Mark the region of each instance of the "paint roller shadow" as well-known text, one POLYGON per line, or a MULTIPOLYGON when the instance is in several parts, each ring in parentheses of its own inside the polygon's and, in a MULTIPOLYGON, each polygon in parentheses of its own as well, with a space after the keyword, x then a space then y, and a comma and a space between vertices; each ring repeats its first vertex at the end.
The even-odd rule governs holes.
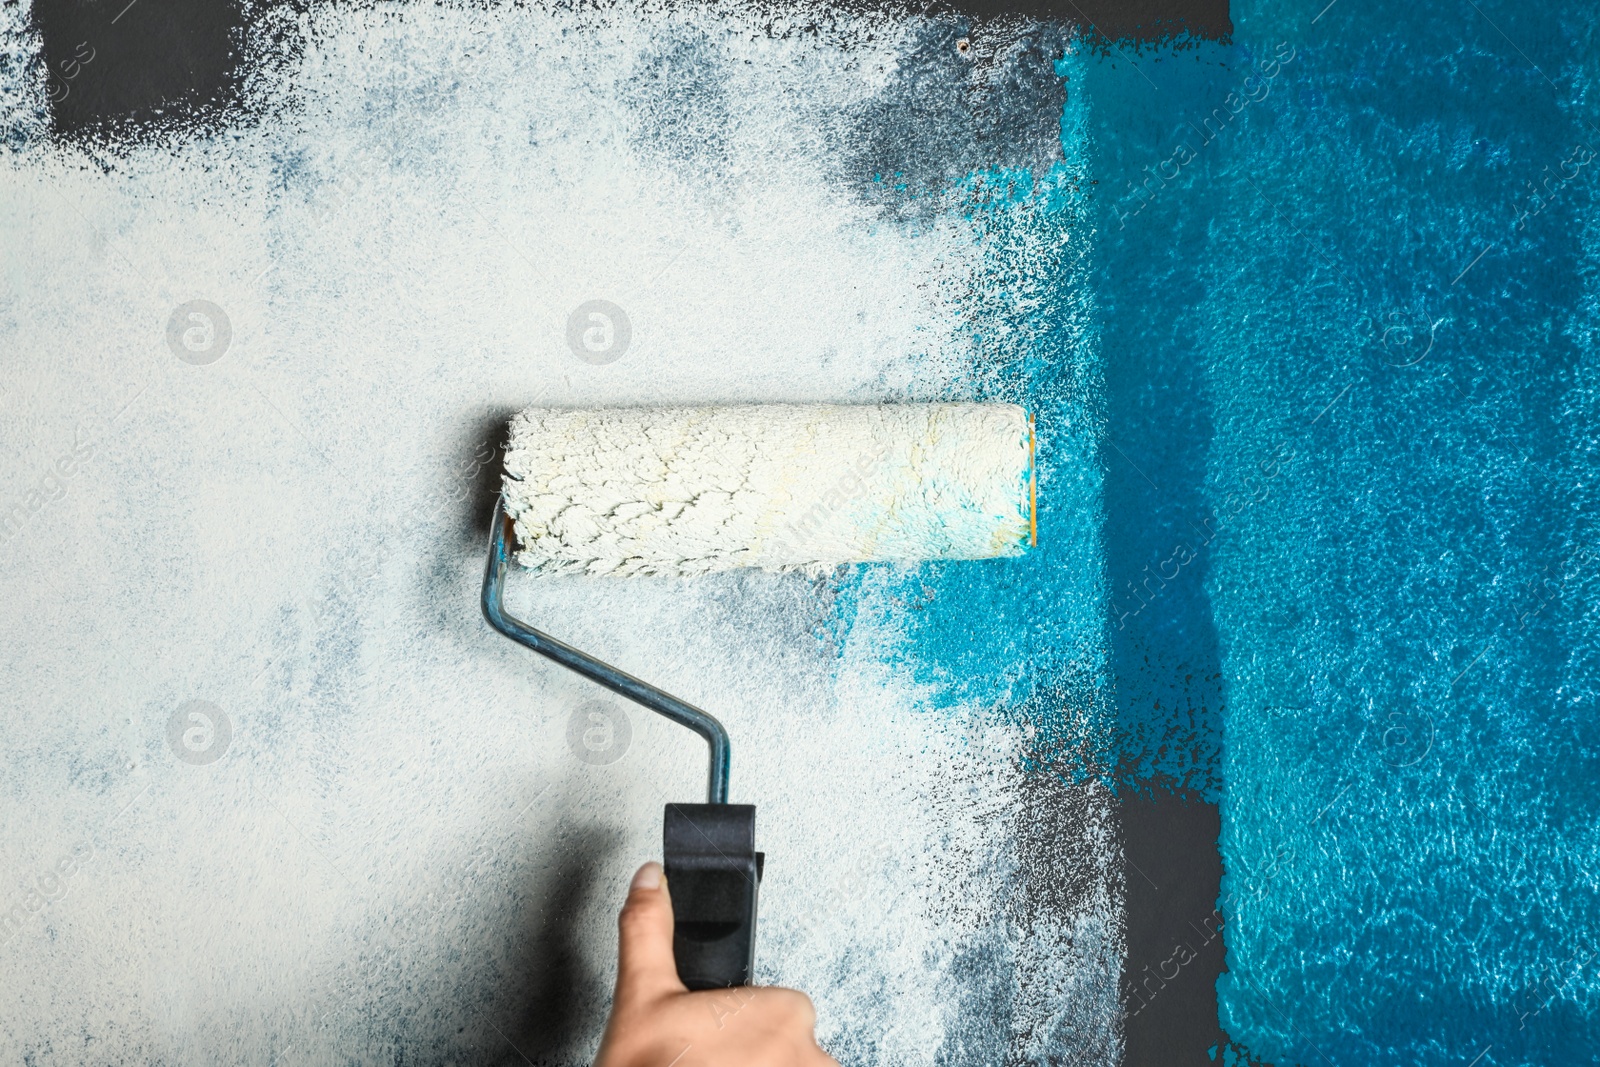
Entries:
POLYGON ((471 455, 453 469, 460 481, 456 491, 462 510, 456 517, 455 528, 466 538, 486 549, 495 502, 500 493, 504 470, 504 457, 510 437, 510 424, 519 409, 507 407, 495 409, 478 417, 474 423, 467 440, 471 455))
MULTIPOLYGON (((528 889, 528 908, 520 924, 518 948, 511 957, 512 974, 526 977, 515 984, 517 1003, 504 1036, 514 1045, 519 1058, 541 1065, 584 1064, 609 1005, 605 990, 611 976, 609 961, 601 974, 585 956, 582 918, 592 904, 620 907, 621 899, 596 901, 596 894, 605 884, 601 874, 623 838, 617 829, 591 824, 574 828, 552 825, 548 827, 555 842, 553 854, 528 889)), ((553 806, 559 811, 564 805, 558 799, 553 806)))

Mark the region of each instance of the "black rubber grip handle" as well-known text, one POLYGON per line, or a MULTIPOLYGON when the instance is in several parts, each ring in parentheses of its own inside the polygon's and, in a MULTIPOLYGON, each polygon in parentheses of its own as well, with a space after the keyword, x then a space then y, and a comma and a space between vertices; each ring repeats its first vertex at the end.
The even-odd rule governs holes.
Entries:
POLYGON ((679 977, 690 990, 750 985, 753 971, 758 891, 765 857, 754 850, 754 805, 715 804, 667 804, 664 819, 664 866, 674 913, 674 951, 679 977))

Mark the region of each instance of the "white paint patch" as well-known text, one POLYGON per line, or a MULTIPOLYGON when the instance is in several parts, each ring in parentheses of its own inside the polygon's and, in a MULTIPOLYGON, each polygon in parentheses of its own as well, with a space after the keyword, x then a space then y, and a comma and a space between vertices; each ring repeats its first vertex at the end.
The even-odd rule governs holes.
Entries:
MULTIPOLYGON (((268 1064, 588 1062, 608 1003, 616 908, 633 867, 658 852, 662 803, 697 797, 705 772, 699 742, 564 675, 486 628, 476 606, 497 441, 510 414, 530 405, 876 401, 945 396, 973 360, 960 312, 989 251, 960 211, 902 225, 850 192, 827 131, 880 90, 913 41, 907 29, 835 16, 830 36, 770 37, 759 20, 716 11, 575 13, 424 4, 316 8, 296 17, 305 52, 249 86, 275 109, 207 139, 136 148, 98 163, 42 145, 0 157, 1 506, 23 510, 1 545, 0 864, 0 1060, 51 1063, 247 1062, 268 1064), (637 88, 641 76, 687 48, 710 93, 683 104, 690 119, 716 110, 698 160, 662 140, 683 125, 637 88), (620 307, 632 324, 628 350, 599 364, 568 346, 569 319, 593 299, 620 307), (594 700, 629 722, 627 743, 587 730, 594 700), (196 700, 216 706, 227 726, 173 718, 196 700)), ((795 576, 737 572, 690 581, 550 579, 510 590, 516 613, 719 714, 734 736, 733 798, 759 805, 758 840, 769 856, 759 952, 761 978, 805 988, 818 1000, 822 1031, 849 1063, 924 1064, 970 1021, 962 947, 1014 936, 996 915, 1015 847, 1008 819, 1019 776, 1009 764, 975 766, 954 723, 923 711, 926 690, 880 666, 864 633, 838 649, 816 636, 830 617, 827 588, 795 576)), ((1031 990, 1100 990, 1114 912, 1090 910, 1076 951, 1035 965, 1031 990)), ((1051 994, 1036 1016, 1080 1010, 1051 994)))
POLYGON ((515 520, 520 562, 541 574, 686 576, 742 567, 822 573, 843 563, 940 559, 974 560, 1019 555, 1028 541, 1031 523, 1031 433, 1026 413, 1016 405, 949 403, 921 405, 745 405, 722 408, 619 408, 573 411, 532 408, 513 420, 504 485, 508 514, 515 520))

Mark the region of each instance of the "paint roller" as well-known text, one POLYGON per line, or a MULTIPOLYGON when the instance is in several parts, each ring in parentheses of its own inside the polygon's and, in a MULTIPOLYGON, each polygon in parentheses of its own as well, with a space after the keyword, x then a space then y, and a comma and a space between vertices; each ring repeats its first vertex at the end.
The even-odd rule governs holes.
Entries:
POLYGON ((687 578, 738 567, 823 574, 845 564, 873 561, 976 560, 1019 555, 1037 541, 1033 425, 1023 409, 1005 403, 606 408, 588 410, 528 409, 513 418, 506 454, 502 493, 496 505, 482 597, 484 616, 495 630, 588 679, 699 734, 709 746, 708 802, 665 805, 664 860, 675 916, 674 948, 680 977, 691 990, 750 984, 753 969, 757 894, 765 857, 755 849, 754 806, 728 803, 730 748, 727 732, 712 715, 515 619, 504 610, 504 583, 512 558, 535 575, 583 575, 598 581, 645 575, 687 578))

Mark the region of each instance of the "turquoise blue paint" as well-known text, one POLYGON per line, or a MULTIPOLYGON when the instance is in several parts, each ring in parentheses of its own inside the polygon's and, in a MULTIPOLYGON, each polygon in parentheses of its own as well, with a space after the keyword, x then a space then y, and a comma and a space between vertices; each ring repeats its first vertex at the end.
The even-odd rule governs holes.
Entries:
POLYGON ((1239 39, 1296 47, 1282 89, 1255 107, 1168 211, 1205 218, 1196 319, 1203 373, 1195 384, 1212 411, 1205 486, 1211 503, 1277 448, 1293 457, 1214 545, 1206 578, 1223 676, 1223 855, 1230 972, 1219 983, 1221 1021, 1233 1037, 1272 1062, 1548 1064, 1596 1062, 1600 897, 1595 875, 1600 722, 1595 713, 1595 533, 1594 171, 1569 162, 1529 217, 1530 187, 1600 142, 1588 94, 1594 23, 1544 6, 1431 4, 1405 10, 1344 2, 1316 23, 1286 4, 1244 10, 1239 39))
MULTIPOLYGON (((890 657, 935 688, 934 707, 976 706, 997 717, 1030 721, 1039 732, 1034 748, 1043 754, 1087 739, 1084 723, 1104 687, 1104 630, 1099 521, 1099 368, 1093 340, 1092 305, 1086 287, 1090 233, 1081 136, 1068 141, 1067 159, 1044 174, 997 169, 970 174, 957 195, 985 253, 982 287, 964 309, 978 353, 978 373, 959 388, 965 397, 1019 402, 1036 416, 1040 545, 1020 558, 990 561, 937 563, 911 569, 871 566, 854 571, 840 590, 840 615, 848 627, 874 616, 890 617, 906 631, 905 643, 890 657)), ((1082 108, 1070 95, 1063 126, 1083 123, 1082 108)), ((1078 773, 1091 765, 1073 763, 1078 773)))
POLYGON ((845 591, 846 607, 883 609, 882 582, 911 610, 904 662, 941 689, 935 704, 978 701, 1035 723, 1052 767, 1221 803, 1229 970, 1218 984, 1220 1022, 1235 1045, 1270 1063, 1546 1065, 1600 1062, 1600 708, 1600 543, 1597 456, 1600 216, 1596 209, 1600 111, 1591 100, 1597 42, 1592 13, 1504 3, 1389 6, 1343 0, 1328 8, 1263 1, 1236 8, 1234 44, 1068 59, 1067 163, 1036 187, 974 206, 993 255, 988 287, 971 307, 973 333, 997 370, 972 391, 1028 402, 1043 426, 1041 550, 1024 560, 860 574, 845 591))

